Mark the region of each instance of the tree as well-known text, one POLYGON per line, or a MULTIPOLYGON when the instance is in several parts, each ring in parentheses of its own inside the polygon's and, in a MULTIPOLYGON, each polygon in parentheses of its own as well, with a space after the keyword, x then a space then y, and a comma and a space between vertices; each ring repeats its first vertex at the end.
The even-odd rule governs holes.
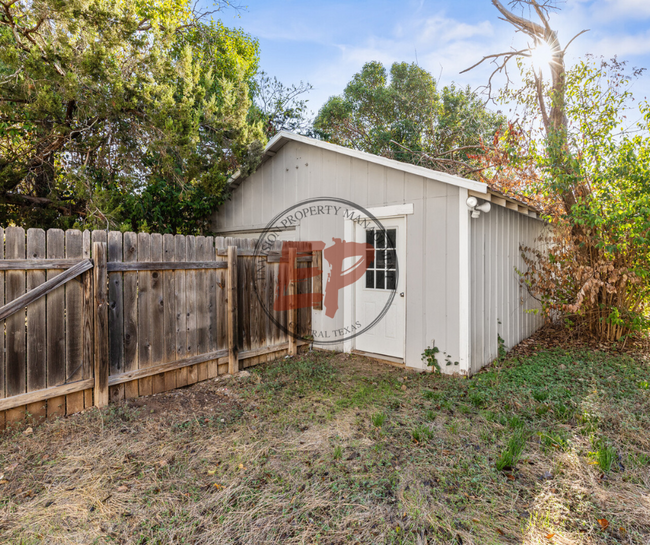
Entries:
POLYGON ((258 43, 240 30, 229 29, 218 22, 203 23, 208 13, 195 13, 187 0, 170 0, 107 2, 99 0, 22 0, 0 3, 0 222, 42 227, 101 226, 193 232, 203 229, 207 211, 223 199, 227 180, 234 172, 255 168, 264 138, 260 125, 246 119, 250 106, 249 87, 258 67, 258 43), (180 216, 188 219, 182 226, 175 220, 180 216))
POLYGON ((467 175, 475 170, 473 155, 481 152, 481 141, 491 142, 494 134, 505 120, 502 116, 489 111, 469 88, 459 89, 453 84, 438 91, 434 77, 416 64, 394 63, 389 74, 380 62, 369 62, 352 79, 341 96, 333 97, 322 107, 314 123, 315 132, 323 139, 344 146, 410 163, 419 164, 445 171, 467 175))
POLYGON ((302 82, 286 86, 275 77, 272 78, 262 70, 255 79, 253 90, 254 106, 251 110, 251 118, 262 122, 266 136, 270 139, 279 132, 284 130, 307 136, 313 136, 312 123, 307 105, 308 99, 300 98, 314 88, 311 84, 302 82))
POLYGON ((510 183, 538 202, 544 209, 546 219, 553 228, 542 249, 523 248, 528 269, 521 274, 531 292, 541 300, 548 315, 560 315, 571 325, 593 334, 602 340, 613 341, 649 327, 648 311, 650 300, 650 180, 650 109, 646 102, 634 107, 628 83, 644 71, 636 69, 629 75, 625 63, 613 59, 609 62, 588 58, 569 70, 563 65, 565 53, 549 23, 550 2, 541 4, 534 0, 513 1, 513 6, 530 7, 541 23, 535 23, 504 8, 498 0, 492 1, 505 19, 532 40, 527 48, 487 56, 479 63, 489 59, 496 60, 495 72, 505 72, 509 62, 515 60, 522 76, 522 86, 504 90, 502 98, 520 103, 525 112, 520 127, 511 127, 497 144, 502 161, 501 168, 485 169, 482 173, 489 183, 496 181, 507 189, 510 183), (551 79, 545 82, 541 63, 525 64, 525 60, 536 56, 541 47, 549 51, 551 79), (639 120, 631 123, 626 118, 635 110, 639 120))

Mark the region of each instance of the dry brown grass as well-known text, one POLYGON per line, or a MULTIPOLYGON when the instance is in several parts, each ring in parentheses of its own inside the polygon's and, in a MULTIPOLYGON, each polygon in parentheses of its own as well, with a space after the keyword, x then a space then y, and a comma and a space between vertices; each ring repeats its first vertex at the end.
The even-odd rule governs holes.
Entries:
MULTIPOLYGON (((544 352, 519 362, 511 361, 471 380, 409 373, 361 359, 319 353, 260 366, 248 377, 222 379, 34 426, 34 434, 24 436, 21 429, 5 433, 0 442, 1 472, 0 541, 10 543, 127 543, 310 544, 367 543, 462 544, 647 544, 650 539, 650 395, 636 383, 648 367, 628 359, 604 362, 602 354, 549 356, 544 352), (530 396, 547 364, 563 365, 579 358, 584 381, 571 390, 571 415, 560 417, 554 390, 541 402, 530 396), (495 461, 518 426, 529 433, 523 456, 513 472, 496 471, 495 461), (624 468, 605 472, 593 463, 594 438, 605 437, 613 444, 624 468), (549 447, 535 433, 543 430, 566 438, 566 445, 549 447), (429 440, 413 442, 411 431, 425 424, 433 433, 429 440), (373 425, 370 417, 381 411, 387 417, 380 429, 373 425), (618 390, 603 389, 612 372, 618 390), (604 530, 598 520, 608 520, 604 530)), ((571 382, 561 372, 558 376, 553 387, 571 382)))

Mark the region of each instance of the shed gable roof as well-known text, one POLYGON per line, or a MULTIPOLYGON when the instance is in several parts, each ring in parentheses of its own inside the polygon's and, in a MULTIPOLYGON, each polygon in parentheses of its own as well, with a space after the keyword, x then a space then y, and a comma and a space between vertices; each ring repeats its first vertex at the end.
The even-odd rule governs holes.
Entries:
MULTIPOLYGON (((319 140, 299 135, 286 131, 281 131, 269 141, 264 151, 263 163, 269 160, 286 144, 291 141, 313 146, 333 152, 412 174, 440 182, 474 191, 481 194, 487 193, 488 189, 486 184, 411 164, 401 162, 372 154, 351 149, 319 140)), ((233 185, 239 185, 242 180, 237 180, 233 185)))

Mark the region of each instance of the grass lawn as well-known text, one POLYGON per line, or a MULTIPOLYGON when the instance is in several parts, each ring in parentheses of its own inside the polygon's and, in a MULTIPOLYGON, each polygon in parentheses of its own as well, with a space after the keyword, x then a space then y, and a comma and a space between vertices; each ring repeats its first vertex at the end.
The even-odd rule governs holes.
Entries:
POLYGON ((344 543, 481 544, 650 544, 650 367, 642 360, 590 350, 541 350, 531 355, 508 359, 469 379, 408 372, 357 357, 317 352, 252 368, 249 376, 222 379, 34 426, 33 433, 24 435, 25 426, 0 436, 0 543, 110 543, 327 544, 344 543))

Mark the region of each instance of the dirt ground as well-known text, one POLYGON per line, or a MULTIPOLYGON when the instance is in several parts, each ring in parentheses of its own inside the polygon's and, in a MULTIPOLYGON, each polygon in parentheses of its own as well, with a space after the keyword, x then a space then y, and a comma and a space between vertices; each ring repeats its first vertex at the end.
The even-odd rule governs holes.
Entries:
POLYGON ((235 377, 221 378, 173 391, 5 432, 0 438, 0 543, 101 543, 334 544, 343 543, 482 544, 650 544, 650 372, 643 355, 601 351, 577 346, 565 351, 540 337, 471 379, 409 372, 359 357, 317 352, 261 365, 235 377))

